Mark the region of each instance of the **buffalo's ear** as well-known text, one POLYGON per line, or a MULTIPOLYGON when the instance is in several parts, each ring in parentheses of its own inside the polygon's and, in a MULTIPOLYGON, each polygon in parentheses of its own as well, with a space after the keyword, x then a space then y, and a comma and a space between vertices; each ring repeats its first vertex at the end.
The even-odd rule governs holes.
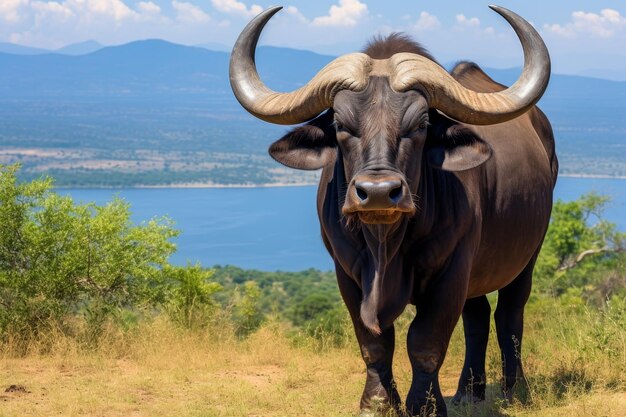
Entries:
POLYGON ((448 171, 462 171, 474 168, 487 161, 492 156, 492 150, 488 143, 484 141, 474 132, 470 129, 453 121, 438 113, 434 115, 431 111, 431 127, 429 131, 426 149, 428 162, 432 166, 436 168, 448 171))
POLYGON ((277 161, 282 164, 292 168, 307 170, 315 170, 335 162, 336 156, 336 149, 337 145, 335 128, 332 124, 333 120, 333 110, 328 110, 320 116, 304 125, 297 127, 275 142, 270 146, 269 151, 270 155, 277 161))

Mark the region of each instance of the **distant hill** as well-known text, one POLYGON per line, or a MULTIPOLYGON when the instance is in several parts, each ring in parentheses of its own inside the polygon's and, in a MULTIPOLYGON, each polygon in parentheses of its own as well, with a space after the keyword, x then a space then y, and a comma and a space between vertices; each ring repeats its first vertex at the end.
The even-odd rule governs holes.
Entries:
POLYGON ((67 45, 54 51, 54 52, 62 54, 71 55, 82 55, 97 51, 103 47, 103 45, 96 41, 92 40, 88 40, 83 42, 67 45))
MULTIPOLYGON (((52 96, 60 98, 110 96, 131 96, 215 94, 231 94, 228 79, 228 67, 229 53, 222 51, 214 51, 201 47, 184 46, 160 40, 144 40, 117 46, 104 47, 93 41, 69 46, 58 51, 74 55, 92 48, 96 51, 76 56, 61 54, 42 54, 20 55, 0 53, 0 95, 6 98, 52 96)), ((257 65, 264 81, 272 88, 285 90, 299 87, 335 57, 302 50, 267 46, 258 48, 257 65)), ((573 100, 580 100, 580 108, 592 100, 596 105, 609 106, 621 104, 626 93, 626 83, 579 76, 553 74, 548 92, 543 100, 574 105, 573 100)), ((485 69, 496 79, 506 84, 514 82, 519 73, 520 69, 485 69)))
POLYGON ((617 81, 626 81, 626 68, 603 69, 599 68, 593 69, 588 69, 581 71, 578 75, 605 79, 617 81))
MULTIPOLYGON (((158 95, 230 94, 228 70, 229 53, 179 45, 160 40, 147 40, 134 42, 119 46, 104 47, 94 52, 78 56, 47 54, 29 56, 0 53, 0 95, 6 98, 17 97, 23 98, 52 97, 63 99, 106 96, 147 97, 158 95)), ((279 89, 290 89, 302 84, 333 58, 305 51, 268 47, 260 47, 258 53, 259 68, 269 86, 279 89)))
MULTIPOLYGON (((229 53, 175 44, 161 40, 146 40, 102 48, 83 54, 79 53, 99 46, 94 43, 79 44, 66 48, 64 53, 17 54, 0 52, 0 164, 20 160, 30 173, 50 172, 72 185, 116 185, 161 184, 180 182, 259 183, 291 180, 304 181, 312 177, 279 167, 266 156, 267 145, 287 129, 260 122, 242 110, 232 95, 228 78, 229 53), (49 150, 33 156, 12 149, 25 147, 49 150)), ((601 175, 626 175, 626 83, 579 76, 553 74, 547 92, 538 104, 549 116, 556 134, 562 170, 566 173, 601 175)), ((292 90, 301 86, 334 57, 303 50, 263 46, 257 50, 257 65, 262 78, 271 88, 281 91, 292 90)), ((496 80, 509 85, 517 79, 521 69, 485 69, 496 80)))
POLYGON ((232 44, 231 46, 219 43, 213 42, 207 42, 209 43, 198 44, 193 46, 199 47, 210 50, 215 51, 230 52, 232 48, 232 44))
POLYGON ((29 47, 24 46, 11 43, 4 42, 0 42, 0 53, 4 53, 24 55, 35 55, 49 53, 50 51, 45 49, 29 47))

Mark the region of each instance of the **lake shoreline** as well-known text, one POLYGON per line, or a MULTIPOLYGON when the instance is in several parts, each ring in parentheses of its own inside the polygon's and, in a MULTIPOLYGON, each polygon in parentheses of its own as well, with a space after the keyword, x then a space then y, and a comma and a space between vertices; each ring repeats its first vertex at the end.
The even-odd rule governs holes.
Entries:
MULTIPOLYGON (((58 190, 59 194, 71 196, 76 202, 93 202, 103 206, 116 196, 123 198, 130 206, 133 222, 139 223, 166 215, 176 223, 175 227, 182 232, 176 239, 177 251, 171 256, 171 262, 176 265, 199 262, 205 266, 218 265, 236 265, 241 268, 268 271, 300 271, 312 267, 322 270, 333 269, 332 259, 328 254, 321 239, 316 202, 317 186, 286 187, 230 188, 181 188, 89 189, 74 189, 58 190)), ((594 191, 611 197, 612 202, 606 204, 605 220, 616 223, 620 231, 626 231, 626 180, 584 178, 569 178, 564 176, 556 183, 555 200, 572 201, 587 193, 594 191)))
MULTIPOLYGON (((319 182, 298 182, 294 183, 278 182, 273 183, 251 184, 226 184, 204 183, 186 183, 172 184, 150 185, 132 185, 116 187, 82 186, 56 186, 55 189, 137 189, 245 189, 268 188, 298 187, 309 186, 316 186, 319 182)), ((593 179, 626 180, 626 176, 615 176, 592 174, 559 174, 559 178, 578 178, 593 179)))

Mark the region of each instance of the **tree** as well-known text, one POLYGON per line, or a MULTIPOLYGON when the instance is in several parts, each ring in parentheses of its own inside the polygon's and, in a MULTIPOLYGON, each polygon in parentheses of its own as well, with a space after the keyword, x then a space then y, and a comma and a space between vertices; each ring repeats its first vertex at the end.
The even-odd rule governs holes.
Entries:
POLYGON ((539 290, 557 295, 576 289, 590 294, 601 290, 604 299, 613 293, 623 291, 626 261, 624 254, 626 249, 626 234, 619 232, 614 224, 603 219, 603 210, 609 201, 608 197, 591 193, 583 196, 579 199, 571 202, 558 201, 554 206, 549 227, 535 271, 535 281, 539 290))
POLYGON ((312 293, 305 298, 294 307, 290 318, 295 325, 299 326, 303 326, 309 323, 317 320, 327 312, 331 310, 336 306, 336 302, 330 297, 323 293, 312 293))
POLYGON ((123 308, 134 308, 151 301, 154 289, 158 285, 168 258, 175 251, 175 245, 169 240, 178 234, 168 218, 156 218, 136 226, 130 221, 130 206, 124 201, 118 198, 101 207, 92 203, 80 205, 75 204, 70 197, 59 195, 51 191, 52 179, 44 178, 20 184, 15 177, 20 166, 0 166, 0 331, 17 335, 27 339, 52 326, 66 329, 70 315, 81 315, 88 325, 88 339, 97 338, 105 322, 123 308))

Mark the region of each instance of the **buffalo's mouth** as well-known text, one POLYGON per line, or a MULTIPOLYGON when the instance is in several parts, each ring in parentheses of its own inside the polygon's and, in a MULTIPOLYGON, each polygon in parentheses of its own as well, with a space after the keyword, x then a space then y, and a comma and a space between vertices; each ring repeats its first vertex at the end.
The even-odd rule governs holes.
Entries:
POLYGON ((393 224, 399 221, 403 216, 412 217, 415 213, 415 206, 412 205, 408 208, 397 208, 399 207, 371 210, 361 210, 353 206, 349 207, 344 206, 341 211, 350 223, 357 221, 366 224, 393 224))
POLYGON ((361 211, 357 212, 359 218, 363 223, 368 224, 392 224, 396 222, 400 219, 404 212, 398 210, 392 209, 386 210, 379 210, 361 211))

